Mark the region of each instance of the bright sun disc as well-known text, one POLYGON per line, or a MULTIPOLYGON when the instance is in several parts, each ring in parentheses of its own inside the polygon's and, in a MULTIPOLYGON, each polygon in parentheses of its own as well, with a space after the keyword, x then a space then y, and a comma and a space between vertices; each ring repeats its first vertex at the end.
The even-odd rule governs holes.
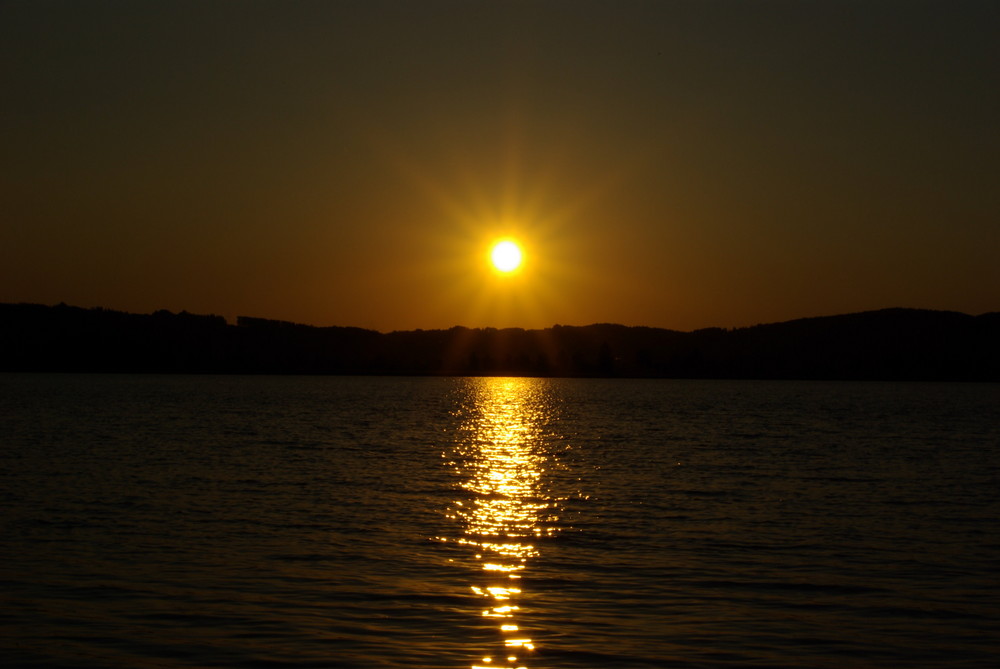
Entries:
POLYGON ((493 246, 491 253, 491 259, 494 266, 499 272, 511 272, 515 270, 520 266, 522 259, 522 253, 520 247, 513 241, 506 240, 500 242, 493 246))

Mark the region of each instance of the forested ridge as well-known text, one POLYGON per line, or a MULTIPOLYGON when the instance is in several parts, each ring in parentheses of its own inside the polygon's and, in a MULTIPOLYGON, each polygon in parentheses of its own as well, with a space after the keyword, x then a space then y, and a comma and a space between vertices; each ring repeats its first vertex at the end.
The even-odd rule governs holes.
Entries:
POLYGON ((728 329, 710 328, 689 332, 608 324, 552 327, 538 330, 452 327, 446 330, 420 330, 385 333, 353 327, 319 327, 260 318, 239 317, 233 325, 220 316, 160 311, 150 314, 135 314, 98 308, 88 309, 64 305, 0 304, 0 371, 206 373, 589 376, 610 377, 1000 381, 1000 312, 975 316, 954 312, 897 308, 728 329))

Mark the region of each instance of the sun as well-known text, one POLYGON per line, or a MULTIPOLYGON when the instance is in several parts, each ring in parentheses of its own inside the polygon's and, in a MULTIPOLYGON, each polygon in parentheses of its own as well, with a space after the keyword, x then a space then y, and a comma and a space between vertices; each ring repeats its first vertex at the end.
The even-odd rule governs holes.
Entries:
POLYGON ((501 273, 507 274, 515 271, 522 265, 523 254, 521 248, 515 241, 509 240, 503 240, 494 244, 491 250, 490 257, 494 268, 501 273))

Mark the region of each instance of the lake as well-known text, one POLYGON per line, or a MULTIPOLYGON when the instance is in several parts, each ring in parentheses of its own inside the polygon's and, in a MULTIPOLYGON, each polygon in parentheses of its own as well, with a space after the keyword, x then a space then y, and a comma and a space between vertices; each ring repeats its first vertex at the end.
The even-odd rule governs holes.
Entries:
POLYGON ((6 666, 122 667, 581 668, 714 667, 995 667, 1000 656, 1000 385, 583 379, 80 375, 0 375, 0 660, 6 666))

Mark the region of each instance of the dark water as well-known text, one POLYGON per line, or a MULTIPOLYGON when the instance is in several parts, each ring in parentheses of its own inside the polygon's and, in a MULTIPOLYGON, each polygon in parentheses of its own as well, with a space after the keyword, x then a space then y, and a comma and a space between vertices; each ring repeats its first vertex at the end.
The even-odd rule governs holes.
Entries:
POLYGON ((10 666, 141 667, 481 667, 578 668, 740 666, 781 667, 994 667, 1000 658, 1000 385, 799 383, 588 380, 0 375, 0 664, 10 666))

